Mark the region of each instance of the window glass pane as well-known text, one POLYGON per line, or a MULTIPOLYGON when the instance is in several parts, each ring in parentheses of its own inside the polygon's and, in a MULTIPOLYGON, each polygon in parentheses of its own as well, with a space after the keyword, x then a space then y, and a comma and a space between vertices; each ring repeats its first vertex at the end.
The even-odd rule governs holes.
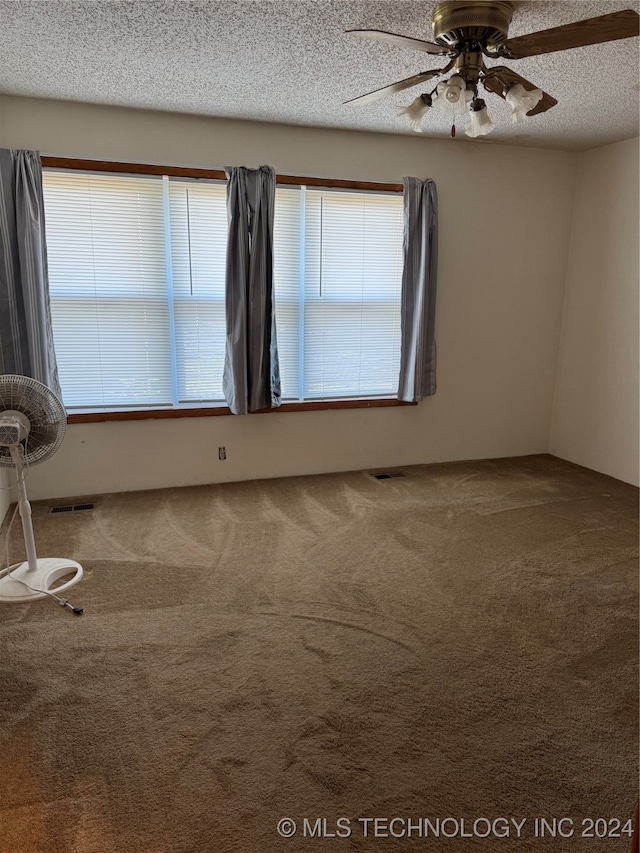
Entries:
POLYGON ((44 189, 50 293, 55 343, 64 402, 70 408, 171 404, 171 369, 165 260, 162 179, 48 170, 44 172, 44 189))
POLYGON ((367 193, 353 193, 308 189, 306 193, 305 218, 305 304, 304 327, 305 398, 327 397, 392 396, 397 392, 400 345, 400 308, 402 265, 403 204, 401 196, 367 193))
POLYGON ((274 291, 278 348, 282 395, 283 399, 298 399, 300 370, 299 360, 300 352, 299 334, 301 283, 300 279, 301 265, 300 261, 301 247, 301 188, 276 188, 274 230, 274 291))
POLYGON ((225 278, 227 230, 226 185, 222 183, 188 181, 170 178, 169 183, 170 240, 175 336, 177 387, 178 402, 223 401, 222 384, 226 336, 225 317, 225 278))

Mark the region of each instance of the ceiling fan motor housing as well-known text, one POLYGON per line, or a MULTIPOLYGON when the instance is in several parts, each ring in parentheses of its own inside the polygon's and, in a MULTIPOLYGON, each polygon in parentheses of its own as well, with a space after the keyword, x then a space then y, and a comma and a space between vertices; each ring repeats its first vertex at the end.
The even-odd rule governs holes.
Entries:
POLYGON ((470 0, 470 2, 455 2, 450 1, 437 4, 433 14, 433 29, 435 42, 455 49, 465 42, 474 41, 481 42, 489 46, 498 45, 506 40, 515 4, 504 0, 470 0))

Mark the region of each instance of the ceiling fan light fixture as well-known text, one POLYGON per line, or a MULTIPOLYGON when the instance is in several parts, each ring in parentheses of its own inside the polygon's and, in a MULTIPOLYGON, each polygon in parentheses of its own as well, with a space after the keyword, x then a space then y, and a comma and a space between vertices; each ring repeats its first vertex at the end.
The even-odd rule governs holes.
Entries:
POLYGON ((407 106, 398 106, 397 111, 398 115, 404 116, 410 128, 418 133, 422 132, 421 121, 424 116, 432 106, 432 99, 430 94, 424 94, 417 97, 412 103, 407 106))
POLYGON ((511 106, 512 112, 512 123, 516 124, 520 122, 530 110, 534 109, 542 98, 544 93, 539 89, 527 90, 521 83, 517 83, 508 90, 505 95, 506 102, 511 106))
POLYGON ((470 113, 470 122, 464 134, 470 137, 475 138, 486 135, 492 131, 494 127, 494 123, 488 114, 485 102, 481 99, 475 99, 472 110, 470 113))
POLYGON ((455 117, 471 112, 466 134, 471 137, 484 135, 492 129, 493 124, 484 107, 476 105, 479 83, 488 92, 505 100, 511 108, 512 124, 518 125, 525 116, 540 115, 558 104, 558 100, 505 65, 486 67, 483 57, 509 61, 639 37, 640 33, 640 16, 635 9, 621 10, 509 38, 509 29, 514 11, 520 4, 510 0, 441 0, 432 12, 433 42, 381 30, 352 30, 348 32, 391 45, 449 57, 445 67, 427 70, 350 100, 349 104, 364 104, 422 83, 435 77, 443 77, 453 70, 450 80, 442 80, 432 92, 428 106, 423 95, 408 106, 398 110, 416 131, 420 131, 420 120, 431 105, 452 120, 451 136, 455 136, 455 117))

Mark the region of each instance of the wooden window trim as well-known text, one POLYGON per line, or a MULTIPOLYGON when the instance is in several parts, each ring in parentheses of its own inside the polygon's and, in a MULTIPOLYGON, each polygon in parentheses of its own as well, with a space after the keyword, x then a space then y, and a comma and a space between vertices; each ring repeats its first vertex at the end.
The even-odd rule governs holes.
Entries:
MULTIPOLYGON (((224 170, 168 166, 108 161, 56 157, 50 156, 41 156, 42 167, 48 168, 115 173, 195 178, 227 181, 224 170)), ((277 185, 310 186, 368 191, 403 193, 403 185, 399 183, 366 182, 325 178, 282 175, 276 174, 277 185)))
MULTIPOLYGON (((232 414, 227 406, 184 408, 80 412, 67 414, 67 423, 72 424, 155 419, 191 418, 196 417, 227 416, 232 414)), ((416 402, 407 402, 391 398, 367 399, 328 401, 312 401, 297 403, 285 403, 276 408, 257 411, 249 414, 270 414, 286 412, 303 412, 348 409, 360 409, 417 406, 416 402)))
MULTIPOLYGON (((152 175, 226 181, 225 170, 169 166, 48 156, 40 156, 43 168, 127 174, 152 175)), ((232 414, 227 406, 198 407, 161 409, 97 411, 70 413, 66 420, 70 424, 194 417, 228 416, 232 414)), ((284 403, 280 407, 253 413, 260 414, 279 412, 296 412, 393 407, 418 405, 390 398, 328 401, 312 401, 296 403, 284 403)), ((308 186, 378 192, 403 193, 403 185, 398 183, 367 182, 324 178, 284 175, 276 174, 276 183, 281 186, 308 186)))

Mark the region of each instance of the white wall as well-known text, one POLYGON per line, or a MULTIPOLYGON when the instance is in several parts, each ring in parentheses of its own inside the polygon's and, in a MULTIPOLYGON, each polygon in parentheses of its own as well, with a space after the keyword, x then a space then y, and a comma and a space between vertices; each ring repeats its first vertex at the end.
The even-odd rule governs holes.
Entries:
POLYGON ((635 139, 580 154, 562 333, 550 444, 551 452, 566 459, 637 485, 639 481, 638 460, 639 419, 638 414, 638 284, 639 280, 638 143, 635 139))
POLYGON ((250 123, 21 98, 4 97, 4 146, 40 149, 43 154, 206 167, 270 164, 280 173, 362 180, 399 181, 405 174, 432 178, 437 182, 440 204, 440 256, 437 312, 438 392, 417 407, 274 414, 81 425, 70 426, 63 447, 52 460, 30 472, 30 496, 37 498, 405 464, 547 452, 575 181, 576 154, 511 147, 459 139, 450 141, 250 123), (226 445, 228 460, 217 460, 217 445, 226 445))

